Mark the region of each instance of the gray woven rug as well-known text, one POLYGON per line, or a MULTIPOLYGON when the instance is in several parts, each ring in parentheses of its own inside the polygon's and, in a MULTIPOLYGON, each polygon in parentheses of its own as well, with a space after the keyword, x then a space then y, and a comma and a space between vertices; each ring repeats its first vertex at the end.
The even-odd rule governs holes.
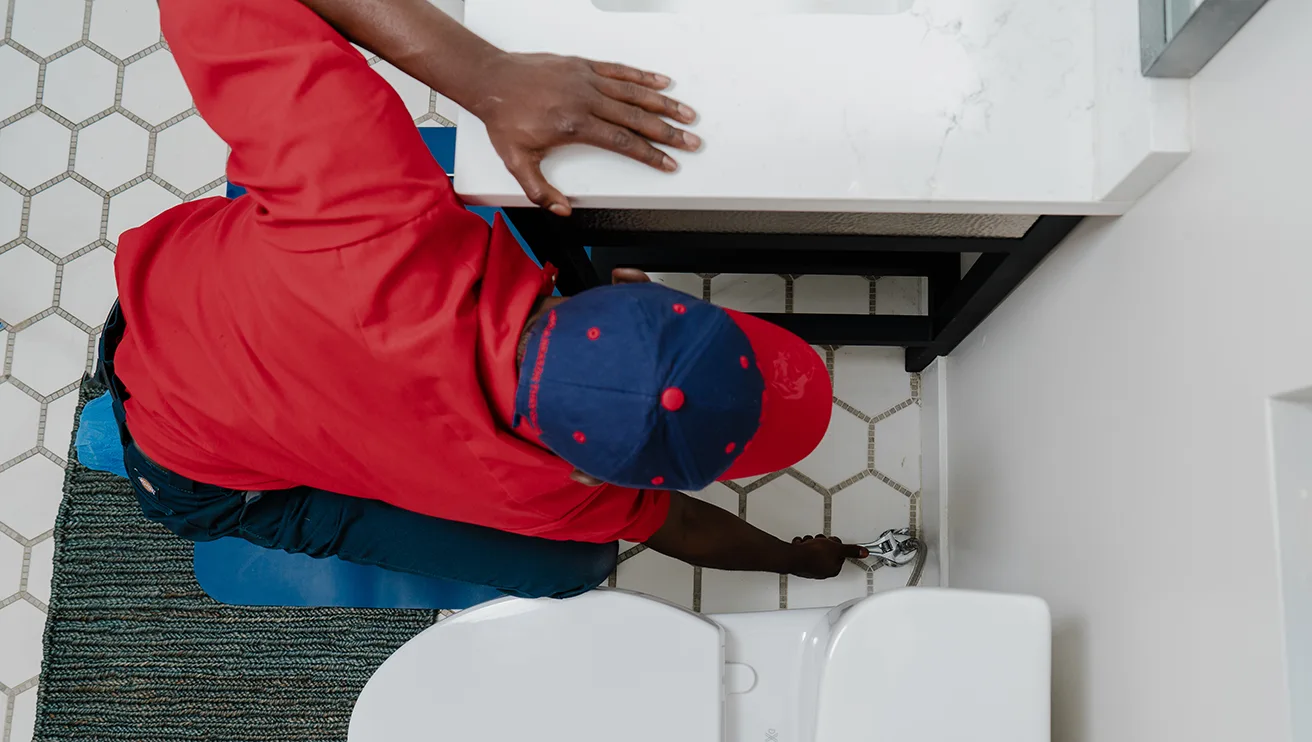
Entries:
MULTIPOLYGON (((205 595, 193 578, 191 545, 142 518, 126 480, 85 469, 70 456, 63 501, 55 528, 55 563, 38 703, 36 739, 51 742, 222 740, 344 740, 353 702, 375 668, 401 644, 437 620, 435 612, 231 607, 216 603, 205 595)), ((88 381, 81 390, 81 404, 104 389, 88 381)))

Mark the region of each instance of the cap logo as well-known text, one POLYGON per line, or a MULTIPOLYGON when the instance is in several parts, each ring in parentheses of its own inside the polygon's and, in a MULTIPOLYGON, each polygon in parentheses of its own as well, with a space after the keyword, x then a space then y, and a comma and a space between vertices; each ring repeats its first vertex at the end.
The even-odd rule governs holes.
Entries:
POLYGON ((787 353, 779 353, 771 364, 772 376, 770 380, 770 385, 779 392, 782 398, 791 401, 800 399, 804 396, 806 387, 811 378, 812 373, 796 374, 791 372, 792 365, 787 353))
POLYGON ((535 361, 534 369, 531 377, 528 404, 530 416, 530 427, 540 435, 541 431, 538 421, 538 398, 540 383, 544 368, 551 337, 557 322, 556 310, 552 310, 548 316, 548 320, 541 339, 535 361))

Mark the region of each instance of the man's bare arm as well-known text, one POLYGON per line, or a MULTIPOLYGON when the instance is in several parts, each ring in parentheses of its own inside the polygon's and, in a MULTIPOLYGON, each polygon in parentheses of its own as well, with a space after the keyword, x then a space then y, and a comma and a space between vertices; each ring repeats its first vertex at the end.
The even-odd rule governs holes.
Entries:
POLYGON ((670 511, 664 524, 646 543, 651 549, 697 566, 730 571, 753 571, 772 572, 819 579, 837 576, 845 559, 867 557, 866 549, 821 536, 798 537, 789 543, 764 532, 725 510, 679 492, 673 492, 670 511))

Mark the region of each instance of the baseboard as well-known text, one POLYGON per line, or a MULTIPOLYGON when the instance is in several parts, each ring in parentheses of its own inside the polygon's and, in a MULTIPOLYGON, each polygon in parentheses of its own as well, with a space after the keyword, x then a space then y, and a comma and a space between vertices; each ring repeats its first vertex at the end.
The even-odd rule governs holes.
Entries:
POLYGON ((947 415, 947 376, 950 360, 940 356, 921 374, 921 487, 919 505, 919 523, 925 544, 937 561, 938 585, 944 587, 950 586, 950 552, 948 535, 949 497, 947 415))

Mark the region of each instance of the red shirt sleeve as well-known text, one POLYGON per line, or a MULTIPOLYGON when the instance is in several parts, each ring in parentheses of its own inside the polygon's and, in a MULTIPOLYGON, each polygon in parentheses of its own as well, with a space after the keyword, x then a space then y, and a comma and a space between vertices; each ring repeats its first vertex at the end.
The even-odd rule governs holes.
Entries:
POLYGON ((161 27, 202 117, 231 148, 228 179, 247 188, 256 205, 252 217, 275 229, 260 230, 263 238, 284 249, 324 249, 347 245, 378 236, 425 213, 439 198, 453 198, 448 179, 430 155, 398 95, 338 32, 298 0, 161 0, 161 27))
POLYGON ((586 490, 586 486, 571 482, 568 486, 533 503, 534 509, 540 510, 549 501, 560 502, 566 509, 557 519, 541 527, 518 531, 527 535, 534 535, 555 540, 566 540, 599 543, 621 540, 639 543, 647 541, 664 523, 670 509, 670 493, 662 490, 638 490, 612 485, 603 485, 592 489, 591 496, 580 496, 580 490, 586 490))

